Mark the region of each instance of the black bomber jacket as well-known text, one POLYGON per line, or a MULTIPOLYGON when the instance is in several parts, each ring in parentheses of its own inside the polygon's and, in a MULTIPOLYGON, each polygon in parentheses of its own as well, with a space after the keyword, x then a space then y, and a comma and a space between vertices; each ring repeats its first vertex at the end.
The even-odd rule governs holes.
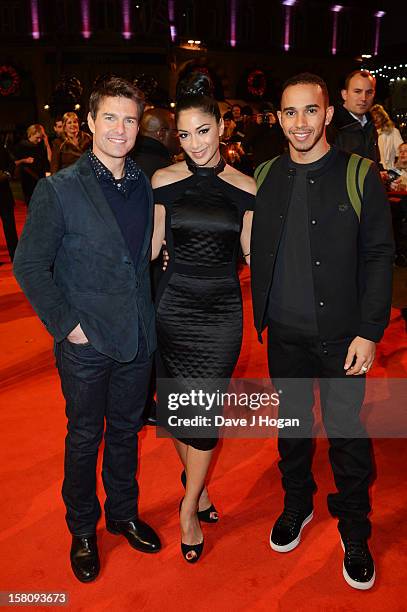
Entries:
MULTIPOLYGON (((389 321, 391 303, 392 271, 394 248, 389 203, 376 167, 372 164, 365 178, 360 221, 354 209, 347 191, 346 176, 349 154, 334 147, 333 152, 323 167, 307 174, 308 190, 307 204, 316 314, 320 338, 325 341, 336 341, 360 336, 376 342, 380 340, 389 321)), ((261 333, 267 325, 267 301, 273 277, 275 263, 290 200, 295 170, 289 168, 289 154, 284 154, 274 162, 257 195, 253 223, 251 243, 251 275, 254 322, 261 341, 261 333)))

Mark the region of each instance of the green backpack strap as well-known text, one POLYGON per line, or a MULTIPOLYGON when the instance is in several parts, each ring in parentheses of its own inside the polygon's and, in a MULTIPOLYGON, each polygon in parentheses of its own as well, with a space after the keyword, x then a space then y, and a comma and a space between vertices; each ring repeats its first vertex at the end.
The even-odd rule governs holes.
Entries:
POLYGON ((373 162, 356 154, 351 154, 348 161, 346 178, 348 195, 355 212, 360 222, 360 219, 363 195, 364 183, 367 174, 373 162))
POLYGON ((271 166, 279 157, 280 156, 277 156, 272 159, 264 162, 257 167, 254 173, 254 177, 256 181, 257 186, 257 190, 259 190, 267 175, 269 171, 271 166))

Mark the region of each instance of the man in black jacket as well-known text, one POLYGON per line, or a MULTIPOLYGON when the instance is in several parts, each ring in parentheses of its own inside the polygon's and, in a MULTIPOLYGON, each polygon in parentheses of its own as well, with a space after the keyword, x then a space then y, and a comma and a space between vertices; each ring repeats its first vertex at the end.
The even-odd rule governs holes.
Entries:
POLYGON ((71 564, 75 576, 82 582, 94 581, 100 570, 95 528, 101 512, 96 492, 96 468, 99 446, 104 434, 105 441, 102 474, 106 494, 105 511, 107 530, 114 534, 122 534, 134 549, 151 553, 160 550, 160 541, 154 530, 138 518, 137 451, 137 434, 143 424, 142 418, 151 368, 151 357, 156 347, 154 308, 151 299, 149 270, 153 207, 151 188, 147 178, 127 154, 133 148, 143 110, 143 102, 137 89, 125 80, 113 77, 99 83, 91 94, 88 121, 93 137, 93 149, 82 156, 76 164, 40 181, 32 197, 28 218, 15 257, 14 269, 17 280, 42 321, 54 338, 57 365, 65 398, 68 423, 65 452, 65 476, 62 490, 68 527, 72 535, 71 564))
POLYGON ((253 224, 251 254, 252 291, 255 323, 259 336, 268 325, 269 339, 268 355, 270 375, 280 393, 280 413, 284 418, 300 417, 301 433, 280 435, 278 443, 285 496, 284 510, 272 529, 270 544, 275 551, 288 552, 299 544, 302 529, 312 519, 315 484, 311 471, 313 423, 313 379, 319 377, 323 420, 330 444, 329 454, 338 492, 327 497, 330 512, 339 518, 338 526, 345 551, 343 574, 346 581, 355 588, 368 589, 374 584, 375 572, 367 541, 370 534, 368 489, 372 471, 370 445, 359 418, 364 392, 364 375, 371 368, 375 354, 375 343, 379 341, 389 320, 393 248, 391 225, 386 195, 374 164, 367 162, 368 171, 360 192, 360 209, 349 193, 347 182, 349 155, 327 144, 325 129, 333 115, 324 81, 315 75, 301 74, 284 84, 279 120, 289 144, 289 154, 284 154, 273 163, 258 192, 253 224))
POLYGON ((175 123, 174 115, 169 110, 161 108, 153 108, 145 110, 140 125, 140 134, 131 155, 150 180, 155 171, 173 164, 173 156, 177 155, 180 151, 180 146, 175 123))
POLYGON ((339 148, 350 153, 354 153, 378 163, 379 158, 376 129, 369 111, 373 104, 375 95, 376 80, 367 70, 356 70, 347 76, 341 94, 344 102, 342 106, 336 107, 333 119, 328 129, 328 140, 339 148))

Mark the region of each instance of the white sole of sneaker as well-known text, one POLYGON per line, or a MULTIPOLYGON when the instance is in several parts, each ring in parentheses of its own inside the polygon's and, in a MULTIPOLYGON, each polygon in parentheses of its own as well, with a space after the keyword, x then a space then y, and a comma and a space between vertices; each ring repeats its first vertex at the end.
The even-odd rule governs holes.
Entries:
MULTIPOLYGON (((346 571, 344 563, 343 564, 343 576, 348 585, 356 589, 361 590, 369 590, 374 585, 375 579, 375 570, 372 577, 370 581, 363 583, 353 580, 346 571)), ((344 552, 345 548, 341 538, 341 545, 344 552)))
POLYGON ((312 513, 306 517, 303 522, 300 529, 298 536, 292 541, 288 544, 283 546, 276 544, 272 541, 272 530, 270 536, 270 545, 273 550, 278 552, 283 553, 289 552, 294 549, 299 545, 301 538, 301 533, 303 529, 313 518, 313 511, 312 513))

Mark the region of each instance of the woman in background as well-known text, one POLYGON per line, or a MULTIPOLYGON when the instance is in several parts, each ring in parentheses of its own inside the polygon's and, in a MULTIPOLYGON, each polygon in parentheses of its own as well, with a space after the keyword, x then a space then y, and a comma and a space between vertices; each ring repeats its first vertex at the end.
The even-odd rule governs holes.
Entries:
POLYGON ((21 184, 24 196, 24 201, 28 207, 32 194, 39 180, 45 177, 50 167, 51 152, 46 133, 42 124, 32 124, 27 129, 27 139, 22 141, 17 144, 14 150, 14 161, 21 184))
POLYGON ((51 162, 51 173, 53 174, 61 169, 71 165, 76 162, 89 147, 92 141, 91 136, 85 132, 79 130, 79 119, 75 112, 68 112, 63 115, 63 137, 54 139, 51 162))
POLYGON ((380 162, 384 170, 386 170, 394 168, 396 158, 398 154, 398 148, 403 141, 400 133, 383 107, 382 105, 376 104, 370 110, 378 135, 378 144, 380 155, 380 162))
MULTIPOLYGON (((158 348, 157 365, 157 378, 174 380, 174 387, 186 379, 199 379, 209 382, 215 379, 230 379, 239 356, 242 339, 242 301, 237 269, 237 257, 241 243, 246 262, 250 261, 250 238, 255 189, 254 180, 226 164, 220 153, 220 139, 224 127, 217 102, 212 97, 210 80, 203 74, 194 74, 180 85, 177 98, 176 121, 181 145, 186 155, 186 160, 158 171, 153 175, 152 183, 156 205, 153 244, 153 258, 157 257, 165 237, 169 256, 169 264, 159 286, 156 299, 158 348)), ((187 491, 180 505, 181 549, 185 560, 191 563, 197 562, 203 550, 203 537, 200 521, 214 523, 219 519, 204 484, 218 438, 188 438, 175 434, 174 443, 184 468, 181 479, 187 491)), ((159 416, 169 407, 161 405, 158 395, 159 416)), ((186 412, 194 416, 193 406, 187 406, 186 412)))

